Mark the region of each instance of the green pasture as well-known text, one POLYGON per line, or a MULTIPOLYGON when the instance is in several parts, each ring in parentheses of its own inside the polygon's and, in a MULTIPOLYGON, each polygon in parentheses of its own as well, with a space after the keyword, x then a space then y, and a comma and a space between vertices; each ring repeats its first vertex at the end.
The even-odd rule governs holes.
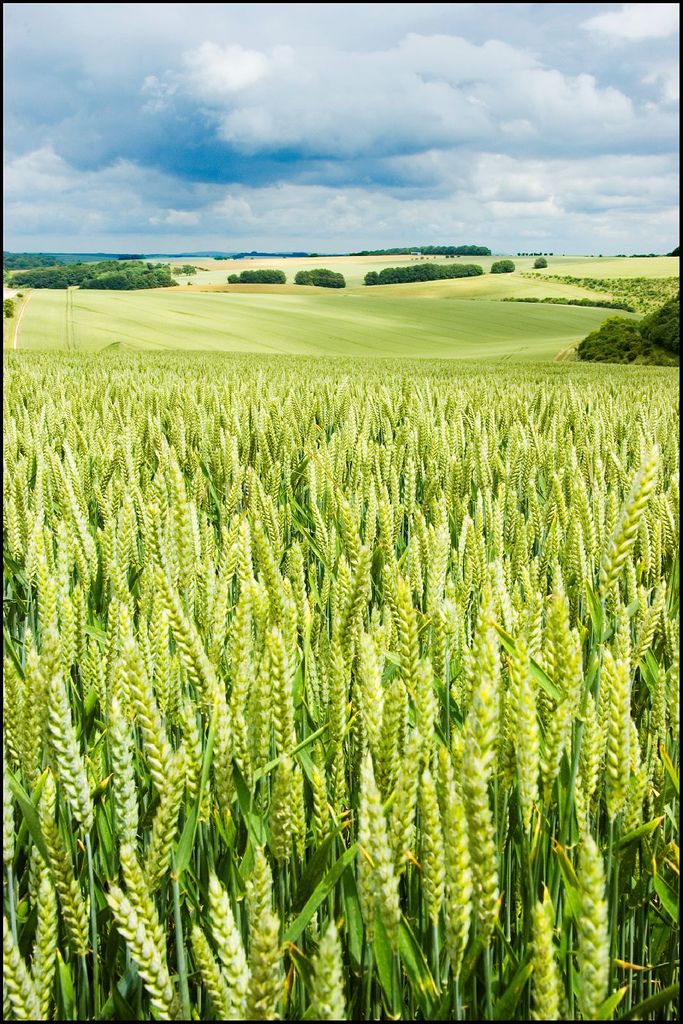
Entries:
POLYGON ((91 291, 34 291, 20 328, 18 349, 99 351, 113 345, 129 350, 195 350, 314 355, 500 359, 511 357, 532 360, 552 359, 562 350, 577 343, 604 320, 607 313, 602 309, 433 298, 429 301, 411 295, 379 295, 380 287, 366 292, 285 294, 204 293, 187 289, 123 292, 91 291))

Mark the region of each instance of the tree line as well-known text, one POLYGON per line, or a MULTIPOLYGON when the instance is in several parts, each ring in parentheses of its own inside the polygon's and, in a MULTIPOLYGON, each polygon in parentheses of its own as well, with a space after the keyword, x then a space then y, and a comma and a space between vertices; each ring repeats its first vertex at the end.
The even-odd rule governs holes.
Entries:
POLYGON ((373 250, 365 250, 350 253, 351 256, 398 255, 408 255, 416 253, 423 255, 433 255, 456 256, 464 255, 471 256, 491 256, 491 251, 488 247, 475 245, 448 246, 444 245, 432 245, 428 246, 397 247, 373 250))
POLYGON ((424 264, 385 268, 380 271, 370 271, 365 275, 364 283, 369 286, 395 284, 476 276, 483 275, 483 270, 481 266, 470 264, 463 264, 447 265, 428 263, 424 264))
POLYGON ((76 286, 86 289, 131 290, 174 286, 178 283, 173 278, 170 268, 167 264, 132 261, 109 260, 96 263, 78 263, 39 268, 17 272, 12 275, 12 284, 38 289, 59 289, 76 286))
POLYGON ((3 252, 3 270, 21 270, 60 265, 62 261, 57 258, 56 256, 42 253, 13 253, 3 252))

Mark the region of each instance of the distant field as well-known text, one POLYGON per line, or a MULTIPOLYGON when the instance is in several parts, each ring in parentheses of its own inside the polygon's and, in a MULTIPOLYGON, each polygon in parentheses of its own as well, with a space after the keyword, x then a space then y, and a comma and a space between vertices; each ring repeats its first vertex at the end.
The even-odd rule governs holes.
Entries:
MULTIPOLYGON (((510 297, 608 298, 607 280, 677 276, 678 258, 629 259, 573 257, 550 257, 548 270, 524 277, 533 265, 534 257, 515 257, 516 273, 368 288, 361 283, 367 270, 414 262, 410 257, 330 257, 227 261, 197 260, 193 263, 208 268, 172 289, 130 292, 33 290, 18 332, 18 347, 23 350, 67 350, 98 351, 115 344, 131 350, 190 350, 275 353, 467 358, 500 358, 547 359, 569 350, 610 315, 610 310, 500 302, 510 297), (297 270, 328 264, 344 273, 349 287, 342 291, 288 285, 227 285, 227 275, 238 270, 266 266, 283 268, 291 283, 297 270), (607 279, 605 292, 550 279, 551 274, 607 279)), ((478 262, 487 272, 494 257, 461 258, 460 262, 478 262)), ((5 347, 11 346, 15 321, 4 324, 5 347)))
POLYGON ((579 286, 541 277, 535 278, 523 277, 519 271, 511 274, 486 274, 476 277, 379 286, 364 290, 365 293, 385 299, 391 296, 408 296, 426 298, 489 300, 499 300, 512 297, 537 297, 590 298, 595 300, 601 297, 608 297, 607 293, 603 296, 579 286))
POLYGON ((130 350, 194 350, 320 355, 359 355, 420 357, 549 359, 576 343, 605 319, 605 310, 437 298, 428 301, 411 295, 378 295, 383 289, 342 293, 271 294, 202 293, 186 289, 142 292, 71 291, 70 303, 65 291, 34 291, 22 323, 18 347, 22 350, 66 350, 97 351, 116 344, 130 350))
MULTIPOLYGON (((178 278, 184 283, 191 279, 194 288, 209 284, 225 284, 229 274, 238 273, 242 270, 269 267, 281 269, 286 273, 289 282, 293 283, 295 274, 300 270, 327 266, 344 274, 348 288, 362 287, 365 274, 370 271, 378 271, 388 266, 403 266, 423 262, 409 256, 340 257, 259 259, 249 259, 222 261, 211 259, 180 259, 169 263, 188 264, 206 268, 191 278, 178 278)), ((605 258, 578 256, 548 257, 548 270, 540 273, 571 274, 575 276, 614 277, 664 277, 677 275, 679 271, 679 258, 659 257, 650 259, 620 258, 605 258)), ((480 265, 488 276, 491 265, 498 257, 462 257, 452 260, 441 257, 429 257, 428 262, 451 263, 472 263, 480 265)), ((533 270, 534 257, 512 257, 518 272, 533 270)), ((463 284, 459 281, 444 284, 463 284)), ((510 275, 499 275, 506 278, 510 275)))
POLYGON ((565 257, 548 260, 548 269, 537 271, 540 275, 553 274, 564 274, 580 277, 617 277, 632 278, 636 277, 663 278, 679 275, 679 257, 629 258, 565 257))

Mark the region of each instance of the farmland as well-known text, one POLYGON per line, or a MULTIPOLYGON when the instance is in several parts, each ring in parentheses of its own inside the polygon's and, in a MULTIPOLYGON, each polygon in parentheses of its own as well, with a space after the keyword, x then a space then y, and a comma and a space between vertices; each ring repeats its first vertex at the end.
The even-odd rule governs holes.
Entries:
MULTIPOLYGON (((247 269, 270 267, 283 270, 291 282, 298 270, 306 270, 327 266, 344 274, 349 287, 361 287, 366 272, 379 271, 388 266, 410 266, 420 262, 451 263, 474 263, 480 265, 487 276, 498 256, 459 257, 449 261, 435 255, 418 260, 414 256, 389 256, 359 256, 268 258, 255 258, 235 260, 189 259, 184 257, 170 262, 181 264, 190 262, 203 269, 193 281, 195 285, 226 283, 227 275, 247 269)), ((662 277, 677 276, 679 272, 679 257, 633 258, 606 258, 575 256, 555 256, 548 258, 548 268, 538 271, 539 275, 568 274, 579 277, 662 277)), ((512 256, 517 273, 533 271, 534 258, 512 256)), ((451 287, 466 283, 459 281, 450 283, 451 287)))
MULTIPOLYGON (((603 309, 500 302, 512 298, 606 299, 657 294, 659 274, 676 280, 679 259, 629 260, 550 259, 549 271, 531 273, 533 258, 516 258, 516 273, 368 288, 361 284, 366 272, 393 265, 411 265, 411 257, 341 257, 333 259, 197 260, 195 265, 206 268, 190 278, 179 277, 180 287, 132 292, 74 290, 35 290, 17 333, 17 347, 25 351, 101 351, 112 345, 125 350, 191 350, 343 356, 354 355, 468 359, 473 358, 547 360, 570 351, 610 314, 603 309), (291 283, 297 272, 327 265, 342 271, 348 286, 340 293, 291 283), (228 275, 247 269, 271 267, 286 272, 289 284, 227 284, 228 275), (640 279, 645 275, 650 263, 656 272, 644 286, 631 283, 632 269, 640 279), (593 274, 584 287, 578 280, 589 263, 593 274), (598 266, 612 274, 601 290, 598 266)), ((477 261, 487 270, 494 258, 478 257, 477 261)), ((13 327, 5 330, 5 346, 14 338, 13 327)))
POLYGON ((160 349, 224 351, 287 354, 481 358, 484 351, 491 358, 552 359, 558 352, 575 343, 605 320, 605 310, 501 303, 489 300, 473 301, 395 294, 377 299, 371 289, 336 294, 317 289, 300 289, 307 294, 277 293, 278 286, 246 286, 235 286, 229 294, 174 290, 129 293, 35 290, 21 326, 18 344, 21 350, 70 349, 93 352, 114 344, 133 350, 160 349))
POLYGON ((548 363, 560 346, 604 319, 605 310, 409 296, 206 294, 73 294, 33 292, 16 351, 5 355, 4 613, 5 617, 4 932, 6 1011, 21 1019, 675 1019, 678 986, 679 548, 678 386, 673 370, 548 363), (358 359, 356 354, 416 355, 468 356, 464 361, 358 359), (241 348, 244 354, 126 350, 241 348))

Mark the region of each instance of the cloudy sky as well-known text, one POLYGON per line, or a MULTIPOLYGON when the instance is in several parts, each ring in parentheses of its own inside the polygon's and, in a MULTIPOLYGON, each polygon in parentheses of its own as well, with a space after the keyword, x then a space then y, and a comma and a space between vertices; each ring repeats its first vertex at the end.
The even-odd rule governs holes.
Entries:
POLYGON ((5 3, 5 247, 13 250, 151 252, 251 249, 337 251, 394 245, 480 243, 500 252, 548 250, 571 253, 665 252, 678 243, 678 4, 193 4, 61 4, 5 3))

